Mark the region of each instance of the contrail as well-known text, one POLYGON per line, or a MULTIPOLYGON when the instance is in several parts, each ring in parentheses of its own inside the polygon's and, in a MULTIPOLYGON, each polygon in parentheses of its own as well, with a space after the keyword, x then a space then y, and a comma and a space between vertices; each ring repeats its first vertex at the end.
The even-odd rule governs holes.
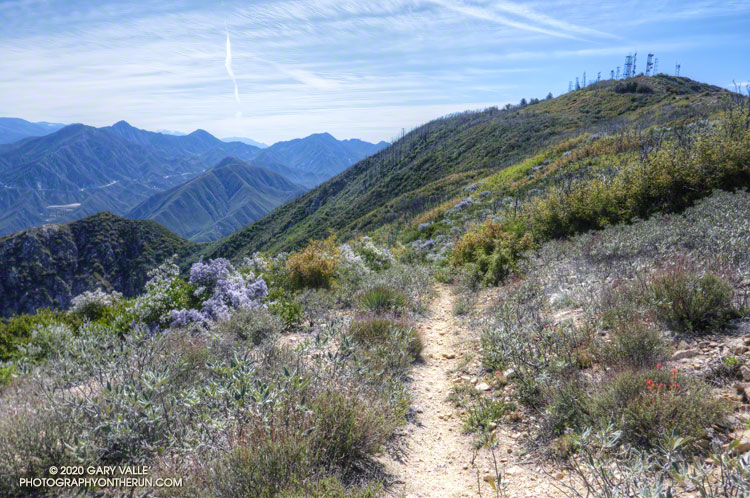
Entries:
POLYGON ((240 100, 238 88, 232 66, 231 47, 228 29, 225 24, 226 40, 226 54, 225 65, 226 69, 234 84, 234 93, 235 99, 239 104, 240 100))

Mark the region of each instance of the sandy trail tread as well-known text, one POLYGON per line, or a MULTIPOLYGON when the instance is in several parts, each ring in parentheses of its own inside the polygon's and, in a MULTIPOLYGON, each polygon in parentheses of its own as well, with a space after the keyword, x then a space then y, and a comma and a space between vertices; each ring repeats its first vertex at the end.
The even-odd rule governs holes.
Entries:
POLYGON ((472 465, 472 438, 462 433, 462 422, 456 410, 446 399, 453 384, 448 373, 457 366, 463 356, 462 345, 469 336, 469 332, 459 327, 452 317, 453 302, 455 298, 448 286, 439 284, 435 288, 437 294, 430 304, 428 318, 417 323, 424 345, 422 356, 424 361, 415 365, 411 385, 416 421, 408 425, 403 462, 389 457, 385 463, 387 473, 395 477, 388 491, 388 495, 410 497, 477 497, 477 477, 472 465))
MULTIPOLYGON (((435 284, 436 297, 430 303, 428 317, 418 322, 417 326, 421 334, 424 347, 422 354, 424 361, 416 364, 412 374, 411 390, 416 417, 406 428, 401 456, 385 455, 381 460, 387 474, 391 476, 390 483, 386 490, 388 496, 421 498, 428 497, 462 498, 480 496, 479 488, 481 484, 481 496, 494 497, 495 493, 483 477, 491 473, 490 452, 483 450, 472 465, 472 458, 474 453, 472 436, 463 433, 463 424, 460 413, 447 399, 455 380, 451 376, 468 351, 476 352, 476 339, 452 314, 455 295, 447 284, 435 284)), ((496 452, 501 466, 512 474, 506 476, 508 487, 504 497, 558 496, 546 479, 530 469, 515 464, 516 458, 510 452, 517 448, 514 436, 501 426, 496 433, 500 443, 496 452)))

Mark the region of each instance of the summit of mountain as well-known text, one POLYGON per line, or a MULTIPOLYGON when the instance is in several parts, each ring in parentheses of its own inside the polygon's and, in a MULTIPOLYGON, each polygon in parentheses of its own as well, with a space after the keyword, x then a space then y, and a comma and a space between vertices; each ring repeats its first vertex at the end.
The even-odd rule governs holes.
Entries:
POLYGON ((293 170, 297 171, 295 181, 309 187, 316 186, 327 179, 340 173, 353 164, 376 153, 387 145, 385 142, 374 144, 357 139, 338 140, 329 133, 324 132, 310 135, 306 137, 287 141, 278 142, 260 152, 254 159, 254 163, 263 166, 277 164, 282 164, 293 170))

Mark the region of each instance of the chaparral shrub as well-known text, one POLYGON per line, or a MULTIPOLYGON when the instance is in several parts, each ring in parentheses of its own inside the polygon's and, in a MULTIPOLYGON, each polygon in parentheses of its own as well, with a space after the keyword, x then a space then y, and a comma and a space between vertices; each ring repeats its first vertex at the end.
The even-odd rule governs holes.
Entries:
POLYGON ((695 333, 699 334, 710 332, 725 325, 732 318, 738 315, 733 305, 733 289, 731 284, 717 274, 685 265, 675 264, 662 271, 655 273, 651 278, 649 286, 651 305, 659 319, 669 326, 680 332, 695 333))
POLYGON ((73 298, 71 302, 69 313, 74 315, 78 315, 90 320, 96 320, 101 318, 110 310, 121 302, 123 297, 121 293, 114 291, 110 293, 106 293, 100 288, 95 291, 87 291, 73 298))
POLYGON ((457 266, 463 265, 470 267, 474 279, 488 285, 496 284, 503 280, 509 273, 515 269, 524 252, 533 247, 533 239, 522 224, 510 223, 497 223, 489 220, 467 232, 455 245, 452 256, 452 263, 457 266))
POLYGON ((327 288, 331 286, 333 278, 339 260, 339 249, 336 245, 333 236, 327 239, 313 241, 303 249, 289 256, 286 262, 288 277, 292 287, 299 289, 307 287, 318 288, 327 288))
POLYGON ((406 301, 405 297, 401 292, 385 286, 379 285, 366 291, 362 296, 360 303, 363 308, 368 311, 377 312, 395 311, 406 306, 406 301))

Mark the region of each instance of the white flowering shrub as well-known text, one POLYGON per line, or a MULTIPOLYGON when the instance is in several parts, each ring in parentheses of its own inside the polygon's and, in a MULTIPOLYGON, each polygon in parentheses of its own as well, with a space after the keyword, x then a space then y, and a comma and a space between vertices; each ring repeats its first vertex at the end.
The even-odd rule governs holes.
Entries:
MULTIPOLYGON (((19 346, 19 357, 28 361, 33 362, 61 353, 66 349, 70 340, 73 336, 73 333, 69 326, 60 324, 49 324, 36 329, 32 333, 31 340, 27 343, 19 346)), ((22 366, 28 369, 28 364, 22 366)))
POLYGON ((175 255, 147 274, 150 278, 145 285, 145 293, 137 297, 128 311, 120 319, 129 320, 131 327, 138 323, 145 323, 152 329, 168 327, 173 320, 172 311, 178 309, 184 309, 190 307, 191 299, 191 287, 179 277, 179 267, 174 263, 175 255))
POLYGON ((107 308, 112 308, 122 302, 123 295, 115 290, 110 293, 105 292, 100 288, 94 291, 86 291, 72 299, 69 313, 82 316, 91 320, 95 320, 99 318, 103 315, 107 308))
POLYGON ((395 259, 387 249, 377 247, 369 237, 363 237, 359 244, 355 245, 357 251, 362 257, 369 268, 376 271, 380 271, 386 269, 391 266, 395 259))
POLYGON ((361 255, 356 253, 350 245, 346 244, 340 247, 340 258, 339 263, 336 268, 335 278, 337 283, 336 288, 336 297, 338 302, 346 306, 350 306, 354 304, 358 290, 361 288, 362 284, 370 278, 373 272, 367 265, 361 255))
POLYGON ((240 271, 246 270, 247 271, 252 271, 256 275, 260 275, 270 270, 271 269, 271 265, 269 261, 257 252, 256 252, 250 257, 245 257, 242 262, 239 266, 240 271))

